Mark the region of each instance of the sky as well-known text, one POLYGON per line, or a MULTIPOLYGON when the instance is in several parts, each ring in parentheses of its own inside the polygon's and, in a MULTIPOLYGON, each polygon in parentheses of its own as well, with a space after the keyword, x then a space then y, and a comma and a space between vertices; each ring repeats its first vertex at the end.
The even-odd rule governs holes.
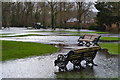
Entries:
MULTIPOLYGON (((68 2, 76 2, 80 1, 84 2, 82 1, 87 2, 93 2, 95 5, 95 1, 98 1, 96 0, 2 0, 2 2, 8 2, 6 1, 11 2, 18 2, 16 1, 23 2, 41 2, 50 1, 54 1, 61 2, 59 1, 68 2)), ((94 12, 99 12, 95 7, 93 4, 91 7, 91 10, 94 12)))
POLYGON ((32 2, 30 1, 35 2, 41 2, 50 1, 63 2, 76 2, 83 1, 81 2, 86 1, 88 1, 93 2, 98 0, 0 0, 3 2, 8 2, 6 1, 11 2, 11 1, 15 2, 13 1, 26 2, 32 2))
MULTIPOLYGON (((98 2, 103 1, 103 2, 119 2, 120 0, 55 0, 56 1, 59 2, 62 1, 62 2, 75 2, 75 1, 90 1, 90 2, 98 1, 98 2)), ((19 1, 19 2, 23 2, 26 1, 27 2, 33 1, 33 2, 44 2, 44 1, 48 1, 48 0, 0 0, 1 1, 3 2, 19 1)), ((53 0, 54 1, 54 0, 53 0)))

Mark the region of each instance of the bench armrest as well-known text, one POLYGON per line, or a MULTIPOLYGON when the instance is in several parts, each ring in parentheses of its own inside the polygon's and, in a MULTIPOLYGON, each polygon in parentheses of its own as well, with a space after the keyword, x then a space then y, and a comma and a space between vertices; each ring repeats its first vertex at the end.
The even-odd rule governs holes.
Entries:
POLYGON ((84 39, 84 36, 80 36, 79 39, 84 39))
POLYGON ((99 38, 96 38, 92 41, 94 42, 98 42, 99 38))

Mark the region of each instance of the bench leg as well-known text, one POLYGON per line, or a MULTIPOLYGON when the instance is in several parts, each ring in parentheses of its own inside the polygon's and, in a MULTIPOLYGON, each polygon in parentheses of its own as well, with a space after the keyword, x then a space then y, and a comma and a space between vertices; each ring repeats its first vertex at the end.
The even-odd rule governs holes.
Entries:
POLYGON ((94 47, 95 45, 98 46, 100 45, 96 42, 92 42, 94 47))
POLYGON ((82 68, 81 64, 81 60, 72 60, 71 63, 73 63, 73 67, 74 69, 78 69, 82 68))
POLYGON ((88 47, 92 44, 90 42, 86 42, 85 46, 86 45, 88 47))
POLYGON ((97 66, 99 65, 95 64, 93 60, 89 61, 86 61, 86 66, 90 66, 89 65, 87 65, 91 63, 93 68, 93 66, 97 66))
POLYGON ((83 41, 79 41, 78 45, 83 46, 84 42, 83 44, 83 41))
POLYGON ((63 71, 67 71, 67 67, 65 66, 61 67, 59 67, 59 72, 63 71))
POLYGON ((93 60, 92 60, 91 64, 92 62, 92 66, 97 66, 99 65, 95 64, 93 60))

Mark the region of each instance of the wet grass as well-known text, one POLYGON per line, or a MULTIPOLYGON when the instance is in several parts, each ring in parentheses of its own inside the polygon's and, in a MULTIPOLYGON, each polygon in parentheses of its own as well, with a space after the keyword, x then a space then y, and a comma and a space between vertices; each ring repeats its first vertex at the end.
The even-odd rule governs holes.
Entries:
POLYGON ((57 32, 70 33, 92 33, 103 34, 110 33, 108 32, 86 32, 74 31, 31 31, 34 32, 57 32))
POLYGON ((120 40, 120 38, 118 37, 102 37, 99 39, 104 40, 120 40))
MULTIPOLYGON (((101 37, 100 40, 106 40, 111 41, 116 40, 114 41, 119 41, 120 39, 119 37, 101 37)), ((74 34, 70 35, 60 35, 63 36, 82 36, 84 35, 77 34, 74 34)))
POLYGON ((80 34, 70 34, 68 35, 59 35, 62 36, 84 36, 80 34))
POLYGON ((0 33, 0 35, 8 35, 13 34, 15 33, 0 33))
POLYGON ((2 61, 8 60, 15 59, 23 58, 33 56, 38 56, 46 54, 50 54, 55 52, 58 51, 58 48, 57 48, 53 46, 40 43, 25 42, 11 41, 4 41, 3 39, 2 44, 2 61))
POLYGON ((119 50, 120 44, 120 43, 99 43, 99 45, 103 48, 108 49, 108 52, 112 54, 120 54, 119 50))
MULTIPOLYGON (((100 40, 106 40, 111 41, 116 40, 114 41, 119 41, 120 39, 119 37, 101 37, 100 40)), ((74 34, 70 35, 60 35, 63 36, 82 36, 84 35, 77 34, 74 34)))
POLYGON ((46 36, 46 35, 34 34, 28 34, 24 35, 20 35, 10 36, 0 36, 3 37, 20 37, 31 36, 46 36))
MULTIPOLYGON (((34 34, 27 34, 25 35, 21 35, 9 36, 0 36, 1 37, 19 37, 32 36, 53 36, 51 35, 46 35, 34 34)), ((116 40, 114 41, 119 41, 120 39, 119 37, 101 37, 100 40, 106 40, 111 41, 116 40)), ((84 36, 80 34, 72 34, 70 35, 57 35, 60 36, 84 36)))
POLYGON ((110 32, 80 32, 83 33, 93 33, 102 34, 106 34, 110 32))

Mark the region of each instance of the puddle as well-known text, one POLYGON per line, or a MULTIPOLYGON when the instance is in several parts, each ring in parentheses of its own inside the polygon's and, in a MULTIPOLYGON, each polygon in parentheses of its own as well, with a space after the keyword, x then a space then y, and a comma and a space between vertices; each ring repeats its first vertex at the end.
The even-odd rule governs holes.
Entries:
MULTIPOLYGON (((16 33, 13 35, 9 35, 11 36, 18 35, 31 34, 36 34, 47 35, 51 36, 49 35, 54 36, 55 36, 58 35, 56 36, 61 35, 73 35, 77 33, 68 33, 64 32, 66 33, 62 32, 41 32, 44 31, 53 31, 50 29, 31 29, 21 28, 17 28, 13 27, 9 29, 0 30, 0 33, 16 33), (30 32, 32 31, 42 31, 40 32, 30 32)), ((117 37, 120 35, 118 34, 100 34, 101 36, 106 37, 117 37)), ((56 29, 56 31, 77 31, 79 30, 71 29, 56 29)), ((80 30, 80 32, 95 32, 95 30, 89 30, 84 29, 80 30)), ((95 33, 79 33, 84 35, 85 34, 97 34, 95 33)))
POLYGON ((34 42, 46 43, 53 44, 77 44, 78 42, 77 41, 78 37, 76 36, 26 36, 24 37, 18 37, 4 38, 0 38, 2 40, 8 40, 21 41, 34 42))
MULTIPOLYGON (((44 56, 40 56, 29 58, 14 60, 2 62, 2 74, 3 78, 29 78, 27 77, 32 78, 78 78, 89 77, 106 78, 113 78, 118 77, 118 57, 116 56, 111 56, 102 52, 101 54, 101 52, 97 53, 97 55, 95 59, 94 58, 95 63, 99 66, 94 66, 93 69, 89 68, 84 69, 76 70, 73 69, 73 66, 70 62, 67 66, 67 67, 69 71, 65 72, 58 72, 58 67, 55 67, 54 65, 54 61, 57 57, 57 55, 62 53, 65 54, 70 50, 74 48, 71 47, 71 49, 63 49, 59 52, 51 55, 44 56)), ((83 60, 83 65, 81 66, 84 66, 84 62, 83 60)))
MULTIPOLYGON (((118 76, 118 56, 114 56, 107 54, 104 50, 103 52, 99 51, 96 56, 94 60, 94 62, 99 66, 94 66, 92 69, 88 67, 89 68, 84 69, 76 70, 73 69, 73 66, 70 62, 67 66, 67 67, 69 71, 65 72, 58 72, 58 67, 55 67, 54 65, 54 61, 57 57, 57 55, 62 53, 63 54, 68 53, 71 49, 78 48, 82 48, 82 46, 77 46, 77 42, 78 36, 24 36, 26 37, 22 37, 0 38, 0 40, 9 40, 18 41, 31 42, 35 42, 49 44, 53 45, 58 46, 60 47, 60 51, 56 53, 50 55, 33 57, 29 58, 14 60, 7 61, 3 62, 0 63, 0 67, 2 64, 2 74, 0 74, 3 78, 82 78, 86 77, 89 78, 95 78, 93 77, 100 78, 117 78, 118 76)), ((10 30, 0 31, 0 33, 8 33, 13 32, 19 34, 28 34, 28 31, 37 31, 35 30, 28 30, 24 28, 19 28, 21 29, 15 28, 10 28, 10 30)), ((82 65, 82 66, 86 66, 83 64, 85 63, 83 60, 82 65)), ((49 34, 47 33, 45 32, 45 34, 49 34)), ((45 29, 40 29, 43 30, 45 29)), ((72 31, 74 31, 73 29, 72 31)), ((1 72, 1 68, 0 70, 1 72)))

